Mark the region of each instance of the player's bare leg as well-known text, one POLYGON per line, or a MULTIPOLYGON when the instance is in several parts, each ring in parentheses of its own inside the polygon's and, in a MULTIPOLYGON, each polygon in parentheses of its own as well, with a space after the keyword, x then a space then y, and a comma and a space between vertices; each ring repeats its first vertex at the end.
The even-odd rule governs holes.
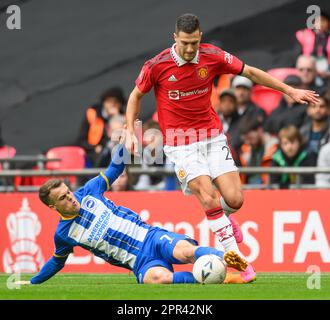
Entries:
POLYGON ((204 176, 199 176, 190 181, 189 181, 188 185, 193 194, 196 195, 204 210, 208 210, 213 208, 216 206, 220 206, 220 204, 217 192, 214 190, 211 179, 209 176, 203 175, 204 176))
MULTIPOLYGON (((228 266, 233 268, 239 271, 241 271, 241 275, 234 276, 236 282, 231 278, 228 283, 245 283, 253 281, 256 279, 256 275, 251 265, 248 264, 247 261, 240 256, 239 250, 235 251, 228 251, 223 255, 223 259, 227 264, 228 266)), ((197 249, 203 252, 202 250, 214 250, 214 252, 206 252, 203 254, 212 253, 218 255, 217 250, 213 248, 205 248, 197 247, 193 245, 189 242, 185 240, 180 240, 176 245, 173 251, 173 256, 177 259, 184 263, 194 263, 196 259, 196 251, 197 249)))
POLYGON ((184 263, 194 263, 200 254, 214 254, 219 256, 223 260, 224 260, 228 267, 234 268, 239 271, 245 271, 249 263, 244 259, 237 253, 233 251, 229 251, 225 252, 218 250, 214 248, 196 246, 185 240, 180 240, 176 245, 173 251, 173 256, 178 260, 184 263), (197 250, 200 250, 200 253, 195 254, 197 250), (210 252, 202 252, 206 250, 210 250, 210 252))
MULTIPOLYGON (((144 276, 143 281, 144 283, 153 284, 168 284, 191 283, 196 283, 196 280, 191 272, 173 272, 169 270, 162 266, 155 266, 148 269, 144 276)), ((194 263, 198 255, 196 257, 196 251, 199 247, 186 240, 181 240, 176 243, 172 254, 175 259, 183 263, 194 263)), ((209 249, 213 253, 218 250, 211 248, 202 248, 199 250, 199 254, 203 254, 205 250, 209 249)))
POLYGON ((225 214, 220 202, 219 196, 217 190, 215 190, 212 184, 211 178, 208 176, 200 176, 190 181, 189 181, 188 185, 193 194, 197 197, 203 208, 206 214, 209 224, 210 228, 224 247, 226 251, 235 251, 240 254, 234 235, 232 225, 230 220, 225 214))
POLYGON ((194 263, 196 259, 195 256, 195 252, 198 247, 189 242, 185 240, 179 240, 173 250, 173 257, 182 262, 183 263, 194 263))
MULTIPOLYGON (((148 284, 166 284, 189 283, 196 283, 196 280, 191 272, 173 272, 162 266, 155 266, 148 269, 145 274, 143 279, 143 283, 148 284)), ((181 240, 176 243, 172 254, 175 259, 183 263, 194 263, 195 261, 200 255, 212 253, 223 257, 223 253, 213 248, 203 247, 199 247, 186 240, 181 240)))
MULTIPOLYGON (((183 263, 193 263, 201 256, 205 254, 214 254, 220 257, 226 263, 228 267, 232 267, 239 271, 244 271, 248 264, 246 261, 235 252, 229 251, 225 253, 222 251, 209 247, 203 247, 197 246, 186 240, 179 240, 175 246, 173 252, 173 257, 183 263)), ((148 269, 145 274, 143 279, 143 283, 148 284, 164 284, 187 283, 197 283, 193 276, 191 272, 172 272, 166 268, 161 266, 155 266, 148 269)), ((236 283, 244 283, 242 281, 236 283)))
POLYGON ((157 266, 151 268, 147 270, 143 279, 143 283, 146 284, 172 284, 173 282, 173 273, 164 267, 157 266))
POLYGON ((214 179, 213 181, 216 186, 220 192, 226 203, 229 208, 225 207, 224 210, 231 212, 236 211, 242 207, 244 199, 242 189, 241 182, 238 171, 231 171, 233 172, 228 172, 221 175, 214 179))
MULTIPOLYGON (((238 223, 234 219, 229 216, 236 211, 242 206, 243 202, 243 195, 240 178, 238 172, 229 172, 216 178, 213 182, 217 187, 222 196, 221 202, 224 209, 226 213, 231 221, 235 237, 238 243, 243 240, 243 236, 240 228, 238 223)), ((243 282, 250 282, 256 280, 256 273, 254 269, 250 263, 244 272, 241 272, 241 277, 243 280, 243 282)))
POLYGON ((237 243, 243 242, 243 235, 239 225, 236 220, 230 215, 240 209, 243 204, 244 199, 241 184, 240 178, 238 172, 232 171, 234 172, 229 172, 222 175, 213 180, 214 183, 222 196, 220 200, 221 205, 224 210, 225 214, 229 217, 232 225, 235 238, 237 243))

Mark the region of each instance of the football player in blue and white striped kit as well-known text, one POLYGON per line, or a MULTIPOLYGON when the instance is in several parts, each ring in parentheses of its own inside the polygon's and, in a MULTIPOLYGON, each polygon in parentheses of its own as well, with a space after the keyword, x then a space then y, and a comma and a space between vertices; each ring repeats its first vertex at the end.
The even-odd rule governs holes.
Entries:
POLYGON ((155 283, 160 284, 183 283, 192 283, 196 282, 191 272, 173 272, 173 264, 193 263, 199 257, 206 254, 215 254, 222 258, 229 266, 241 271, 245 269, 248 264, 237 253, 229 251, 225 253, 210 247, 199 247, 196 241, 184 235, 173 233, 163 229, 146 224, 140 219, 139 215, 127 208, 116 205, 104 196, 104 192, 109 191, 110 186, 123 172, 128 153, 123 145, 119 144, 112 161, 105 172, 90 180, 82 187, 73 193, 68 186, 58 179, 50 179, 39 189, 39 197, 42 202, 59 213, 61 218, 55 233, 55 252, 39 272, 29 281, 19 281, 23 284, 39 284, 49 279, 63 268, 69 254, 73 252, 75 246, 82 247, 111 264, 123 267, 133 271, 139 283, 155 283))

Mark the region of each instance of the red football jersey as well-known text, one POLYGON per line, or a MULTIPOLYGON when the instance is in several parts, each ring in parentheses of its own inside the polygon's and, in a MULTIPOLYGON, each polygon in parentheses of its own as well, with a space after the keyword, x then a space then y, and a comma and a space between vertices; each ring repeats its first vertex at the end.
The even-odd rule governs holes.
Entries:
POLYGON ((171 145, 187 144, 201 140, 211 136, 217 135, 222 132, 222 126, 218 116, 211 105, 211 94, 214 77, 221 74, 239 74, 243 71, 244 63, 239 59, 215 46, 208 44, 201 44, 195 57, 192 61, 188 62, 182 59, 175 51, 175 43, 172 47, 165 50, 145 63, 135 83, 141 92, 146 93, 154 88, 156 98, 159 123, 164 139, 164 144, 171 145))

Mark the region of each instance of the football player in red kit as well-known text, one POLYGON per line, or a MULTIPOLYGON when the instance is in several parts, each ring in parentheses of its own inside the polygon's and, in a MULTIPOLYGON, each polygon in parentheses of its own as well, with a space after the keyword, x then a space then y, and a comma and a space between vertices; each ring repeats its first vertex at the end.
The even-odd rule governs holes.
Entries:
MULTIPOLYGON (((259 69, 244 64, 241 60, 229 53, 213 45, 201 43, 202 31, 201 33, 198 17, 192 14, 184 14, 177 19, 173 45, 145 63, 136 81, 136 85, 130 95, 126 112, 127 124, 126 147, 130 152, 137 152, 137 138, 134 132, 134 123, 139 114, 142 97, 153 88, 156 98, 159 123, 164 139, 164 151, 169 160, 174 163, 175 171, 185 194, 193 193, 199 200, 205 212, 210 227, 226 251, 231 250, 240 253, 237 244, 242 241, 242 233, 239 226, 230 215, 238 210, 243 205, 243 196, 239 174, 228 145, 226 137, 222 131, 222 125, 219 118, 213 108, 210 100, 213 80, 215 76, 223 74, 232 74, 245 76, 254 82, 272 88, 290 96, 297 103, 314 103, 318 101, 316 93, 312 91, 296 89, 289 86, 276 79, 259 69)), ((241 273, 242 282, 249 282, 255 280, 256 273, 250 264, 246 271, 241 273)))

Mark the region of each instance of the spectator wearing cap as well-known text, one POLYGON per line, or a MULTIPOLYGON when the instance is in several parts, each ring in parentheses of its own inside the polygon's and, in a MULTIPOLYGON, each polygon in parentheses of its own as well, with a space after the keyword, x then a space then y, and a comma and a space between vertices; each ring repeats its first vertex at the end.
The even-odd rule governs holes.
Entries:
POLYGON ((226 135, 228 139, 229 144, 232 148, 232 154, 236 160, 238 155, 240 146, 241 146, 242 142, 239 131, 239 124, 240 118, 237 111, 237 101, 235 93, 232 89, 225 89, 220 93, 219 98, 219 103, 216 110, 223 126, 223 131, 226 135))
MULTIPOLYGON (((240 149, 240 165, 244 167, 267 167, 271 166, 273 156, 277 149, 278 139, 270 134, 264 132, 262 123, 257 117, 245 117, 240 123, 240 131, 242 136, 243 144, 240 149)), ((249 184, 266 184, 268 178, 266 174, 241 174, 242 183, 249 184)))
MULTIPOLYGON (((299 128, 303 123, 306 117, 306 112, 307 106, 295 102, 292 98, 284 94, 278 106, 272 112, 269 116, 265 124, 265 131, 277 135, 281 128, 285 127, 289 125, 293 125, 299 128)), ((294 75, 290 75, 285 78, 284 83, 298 89, 302 88, 302 81, 299 76, 294 75)))
POLYGON ((314 25, 316 27, 313 29, 305 28, 307 29, 298 30, 296 33, 296 37, 300 47, 300 54, 307 56, 313 56, 316 60, 316 68, 318 73, 322 78, 329 77, 330 65, 330 17, 328 13, 322 11, 320 16, 316 17, 314 25))
POLYGON ((77 145, 85 149, 87 156, 87 167, 95 167, 98 156, 101 152, 107 141, 106 125, 111 117, 115 115, 122 114, 124 113, 124 107, 127 102, 122 89, 118 87, 112 87, 104 92, 101 96, 99 102, 91 106, 87 109, 83 119, 78 137, 76 141, 77 145))
POLYGON ((327 143, 330 139, 330 135, 329 131, 330 127, 330 100, 328 94, 325 92, 319 97, 320 103, 316 104, 312 104, 308 105, 307 112, 307 120, 301 128, 300 131, 306 144, 309 153, 314 153, 318 155, 320 148, 327 143))
POLYGON ((325 84, 323 80, 318 76, 316 66, 316 58, 312 56, 309 56, 301 55, 297 58, 296 65, 296 69, 298 70, 298 74, 302 81, 302 89, 312 90, 317 92, 320 93, 325 90, 325 84))
POLYGON ((232 87, 234 90, 237 100, 237 110, 239 115, 241 119, 252 116, 259 118, 263 122, 266 118, 266 112, 261 108, 255 105, 251 100, 251 92, 253 84, 251 80, 245 77, 241 76, 235 76, 232 82, 232 87))

